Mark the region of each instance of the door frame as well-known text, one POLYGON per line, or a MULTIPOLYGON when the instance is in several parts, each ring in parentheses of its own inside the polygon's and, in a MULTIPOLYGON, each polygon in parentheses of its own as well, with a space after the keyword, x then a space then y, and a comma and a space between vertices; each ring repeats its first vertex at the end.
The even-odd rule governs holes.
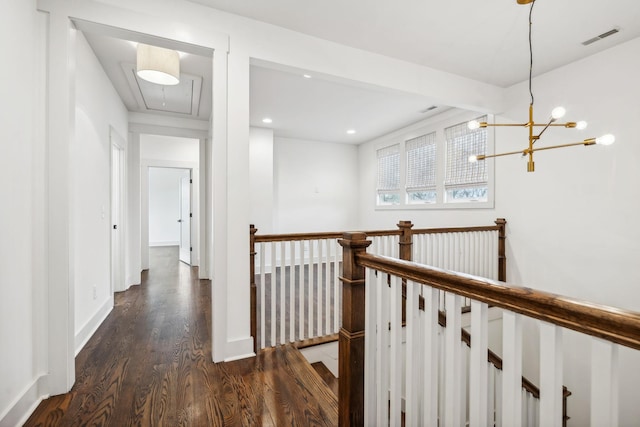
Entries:
POLYGON ((111 293, 125 291, 128 287, 128 283, 126 283, 126 251, 125 247, 126 235, 128 227, 126 216, 126 188, 125 183, 127 178, 126 169, 126 151, 124 147, 125 140, 111 126, 110 131, 111 152, 110 161, 110 221, 110 238, 111 276, 110 281, 111 293), (117 218, 114 217, 114 196, 118 199, 117 213, 116 211, 117 218), (114 188, 114 172, 118 173, 117 180, 117 188, 114 188), (114 225, 117 226, 116 233, 117 237, 114 236, 114 225), (118 152, 118 159, 114 158, 114 152, 118 152), (117 171, 115 171, 116 163, 117 161, 117 171))
POLYGON ((226 270, 227 258, 224 249, 227 245, 226 234, 221 232, 215 243, 216 257, 213 253, 213 230, 227 230, 226 204, 220 203, 225 199, 227 183, 226 148, 228 133, 228 76, 229 36, 216 30, 214 25, 190 25, 188 34, 175 24, 176 18, 167 12, 157 13, 122 8, 91 0, 80 2, 69 2, 61 0, 38 0, 37 9, 46 13, 48 20, 45 27, 48 54, 46 61, 46 141, 47 145, 45 198, 49 204, 56 203, 56 209, 49 209, 46 214, 44 234, 47 246, 45 257, 47 283, 46 301, 33 308, 46 313, 41 340, 46 346, 46 359, 38 363, 37 371, 46 372, 41 395, 54 395, 69 392, 75 381, 75 304, 73 296, 75 291, 75 265, 73 236, 77 228, 71 209, 73 201, 71 164, 75 127, 75 22, 81 21, 116 31, 165 39, 212 52, 213 74, 212 89, 214 106, 209 128, 205 160, 201 159, 208 172, 203 171, 206 200, 201 200, 206 207, 207 238, 205 244, 208 249, 205 265, 216 265, 219 278, 212 288, 212 301, 216 301, 212 322, 212 352, 214 360, 222 360, 227 350, 226 270), (220 163, 216 172, 221 178, 214 184, 210 170, 217 155, 220 163), (213 210, 223 214, 214 217, 213 210))
POLYGON ((193 198, 194 200, 193 191, 193 169, 186 169, 189 175, 188 178, 189 180, 188 185, 189 189, 188 202, 188 215, 186 220, 189 224, 189 229, 188 233, 189 239, 188 262, 185 262, 182 257, 183 230, 185 219, 183 216, 183 203, 185 198, 183 194, 184 184, 183 186, 183 181, 187 177, 181 177, 180 182, 179 200, 180 208, 180 233, 179 256, 179 260, 190 266, 193 266, 193 241, 192 243, 193 235, 193 198))
POLYGON ((191 219, 191 246, 193 250, 191 254, 191 266, 201 266, 200 242, 204 242, 205 236, 205 227, 201 225, 200 211, 199 207, 201 203, 200 199, 199 164, 200 163, 162 160, 155 160, 141 159, 140 175, 141 189, 141 264, 143 270, 149 270, 149 167, 186 169, 190 170, 192 182, 191 195, 191 211, 193 215, 191 219))

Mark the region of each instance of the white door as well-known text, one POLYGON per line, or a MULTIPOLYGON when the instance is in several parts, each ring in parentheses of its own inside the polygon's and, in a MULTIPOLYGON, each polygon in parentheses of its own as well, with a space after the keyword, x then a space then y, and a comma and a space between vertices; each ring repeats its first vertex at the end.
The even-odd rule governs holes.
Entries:
POLYGON ((191 264, 191 175, 191 171, 186 169, 186 173, 181 177, 180 194, 180 217, 178 221, 180 224, 180 242, 179 257, 180 261, 191 264))
MULTIPOLYGON (((124 242, 122 233, 123 205, 124 158, 124 152, 121 147, 112 142, 111 170, 111 274, 111 292, 117 292, 125 290, 124 269, 124 242)), ((112 141, 114 140, 114 134, 112 131, 112 141)))

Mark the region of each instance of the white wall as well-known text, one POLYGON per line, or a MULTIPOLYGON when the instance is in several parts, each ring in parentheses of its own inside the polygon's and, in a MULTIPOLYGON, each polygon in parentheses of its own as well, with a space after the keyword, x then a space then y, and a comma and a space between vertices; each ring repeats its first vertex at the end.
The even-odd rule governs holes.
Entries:
MULTIPOLYGON (((536 153, 536 173, 526 173, 526 162, 515 156, 496 159, 495 208, 478 210, 405 210, 383 211, 374 209, 375 179, 375 142, 360 145, 360 223, 367 228, 388 228, 401 219, 413 220, 419 227, 490 224, 497 216, 507 218, 507 275, 510 282, 591 301, 640 311, 640 272, 635 265, 640 257, 640 233, 634 213, 640 210, 640 170, 637 166, 640 156, 640 145, 636 143, 636 123, 640 113, 640 84, 636 76, 640 63, 640 38, 534 79, 535 119, 544 121, 554 106, 565 105, 568 119, 590 121, 586 131, 551 129, 538 144, 550 145, 576 141, 610 132, 615 133, 618 142, 611 146, 576 147, 536 153)), ((590 350, 586 339, 568 331, 565 335, 565 368, 564 383, 574 393, 569 399, 570 425, 587 425, 589 417, 588 400, 590 387, 588 367, 590 350)), ((621 425, 634 425, 640 417, 640 408, 633 401, 636 395, 632 386, 640 381, 640 353, 623 349, 621 359, 621 425)), ((529 99, 526 82, 508 89, 509 108, 496 121, 526 122, 529 99)), ((512 151, 527 144, 527 130, 514 128, 496 130, 496 152, 512 151)), ((537 344, 528 343, 525 362, 526 375, 537 382, 537 344)), ((527 337, 537 332, 537 328, 527 325, 527 337)))
POLYGON ((149 246, 167 246, 180 244, 180 225, 177 221, 180 217, 180 198, 181 178, 189 176, 190 171, 185 169, 169 168, 161 168, 151 167, 149 170, 149 246))
POLYGON ((250 177, 250 189, 249 193, 250 201, 250 208, 249 217, 250 223, 255 225, 258 229, 258 234, 268 234, 273 232, 274 226, 274 143, 273 130, 262 128, 250 128, 250 145, 249 149, 250 161, 249 169, 250 177))
POLYGON ((142 160, 164 160, 169 161, 198 163, 199 159, 199 139, 187 138, 159 135, 144 134, 140 136, 140 156, 142 160))
POLYGON ((323 231, 339 231, 358 228, 357 220, 356 197, 358 185, 357 146, 345 144, 322 143, 284 138, 275 138, 274 149, 274 167, 275 231, 279 233, 323 231))
MULTIPOLYGON (((72 171, 71 175, 74 225, 73 242, 75 249, 74 269, 75 285, 75 314, 76 350, 77 352, 99 325, 113 305, 113 292, 111 288, 111 225, 110 221, 111 203, 111 145, 110 132, 112 128, 122 138, 127 138, 127 111, 82 33, 78 31, 76 43, 76 128, 72 151, 72 171)), ((127 230, 127 223, 120 225, 123 231, 127 230)), ((124 146, 125 155, 128 147, 124 146)))
POLYGON ((0 213, 0 287, 3 296, 0 300, 0 342, 4 343, 0 355, 0 426, 19 424, 23 415, 40 398, 38 379, 47 371, 38 355, 46 350, 46 336, 42 333, 43 323, 42 313, 46 299, 46 285, 43 281, 43 240, 42 217, 44 181, 41 167, 44 157, 43 124, 39 106, 44 104, 39 91, 41 69, 38 19, 34 1, 7 0, 0 7, 0 48, 8 63, 17 65, 0 69, 0 98, 6 102, 0 115, 0 137, 2 148, 0 159, 0 195, 2 206, 0 213))

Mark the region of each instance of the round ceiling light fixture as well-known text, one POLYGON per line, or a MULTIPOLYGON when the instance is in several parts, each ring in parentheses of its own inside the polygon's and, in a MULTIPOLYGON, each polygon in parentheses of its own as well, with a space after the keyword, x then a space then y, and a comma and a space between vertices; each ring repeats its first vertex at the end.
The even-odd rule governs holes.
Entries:
POLYGON ((141 78, 152 83, 163 85, 177 85, 180 81, 180 61, 178 52, 173 50, 163 48, 139 43, 137 47, 137 55, 136 74, 141 78))

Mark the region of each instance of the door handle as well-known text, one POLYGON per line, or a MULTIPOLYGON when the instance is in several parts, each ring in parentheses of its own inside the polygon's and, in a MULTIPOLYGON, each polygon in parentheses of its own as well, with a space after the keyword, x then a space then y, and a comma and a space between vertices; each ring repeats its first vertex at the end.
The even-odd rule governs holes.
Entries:
POLYGON ((178 219, 177 222, 181 223, 182 221, 182 219, 178 219))

